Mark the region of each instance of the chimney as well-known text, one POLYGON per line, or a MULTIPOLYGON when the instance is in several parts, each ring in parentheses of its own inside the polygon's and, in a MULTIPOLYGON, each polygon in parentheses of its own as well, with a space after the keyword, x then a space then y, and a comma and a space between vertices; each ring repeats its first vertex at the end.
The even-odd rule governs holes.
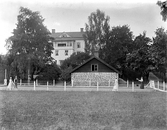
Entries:
POLYGON ((83 28, 80 28, 80 32, 83 32, 83 28))
POLYGON ((95 50, 94 52, 94 56, 98 58, 99 58, 99 54, 98 50, 95 50))
POLYGON ((94 47, 93 55, 98 58, 99 58, 99 51, 100 47, 97 45, 95 46, 94 47))
POLYGON ((52 29, 52 34, 55 34, 55 29, 52 29))

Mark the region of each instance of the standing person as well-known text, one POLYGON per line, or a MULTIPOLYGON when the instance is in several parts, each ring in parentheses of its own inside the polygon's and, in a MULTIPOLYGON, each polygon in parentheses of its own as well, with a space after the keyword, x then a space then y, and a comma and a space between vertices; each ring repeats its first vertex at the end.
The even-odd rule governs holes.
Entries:
POLYGON ((17 77, 16 75, 14 80, 15 88, 17 88, 17 84, 18 80, 17 81, 17 77))
POLYGON ((143 77, 140 78, 142 79, 138 79, 137 77, 137 79, 140 83, 140 89, 144 89, 144 84, 143 80, 144 82, 143 77))
POLYGON ((12 89, 14 86, 14 84, 12 80, 12 77, 10 77, 8 86, 7 87, 8 90, 12 90, 12 89))
POLYGON ((112 90, 113 91, 118 91, 118 78, 116 76, 114 86, 112 90))

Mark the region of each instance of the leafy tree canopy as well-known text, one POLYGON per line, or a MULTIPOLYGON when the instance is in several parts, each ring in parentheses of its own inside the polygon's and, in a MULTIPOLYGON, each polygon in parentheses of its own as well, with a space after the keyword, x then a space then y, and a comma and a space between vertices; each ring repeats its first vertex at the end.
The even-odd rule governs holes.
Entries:
POLYGON ((109 16, 105 16, 105 13, 101 11, 98 9, 97 8, 96 12, 92 12, 88 18, 88 23, 86 23, 86 28, 85 26, 86 33, 84 37, 85 37, 85 41, 86 45, 85 50, 87 53, 91 54, 93 53, 95 49, 100 48, 101 50, 105 44, 107 40, 107 35, 109 32, 110 27, 109 24, 109 20, 110 20, 109 16))
POLYGON ((37 78, 44 80, 52 80, 50 81, 54 80, 58 80, 61 73, 61 71, 59 67, 59 65, 58 67, 56 63, 51 63, 53 64, 46 64, 45 67, 44 66, 39 74, 39 77, 37 78))
POLYGON ((119 26, 113 27, 109 34, 111 34, 110 35, 109 39, 107 43, 102 50, 101 56, 103 60, 104 60, 109 64, 116 67, 118 69, 122 69, 122 68, 124 65, 126 59, 126 55, 131 52, 132 48, 133 38, 133 34, 129 27, 126 25, 122 25, 124 26, 119 26))
POLYGON ((158 7, 159 5, 161 9, 161 13, 160 13, 162 16, 163 21, 166 21, 167 17, 167 0, 163 2, 159 1, 157 3, 158 7))
POLYGON ((60 66, 62 70, 63 70, 69 67, 73 67, 71 68, 73 69, 78 66, 80 65, 88 59, 90 58, 90 55, 86 53, 82 52, 76 52, 78 53, 73 53, 70 57, 64 60, 61 66, 60 66))
POLYGON ((151 62, 149 58, 149 50, 148 52, 150 45, 151 39, 148 37, 147 37, 145 32, 143 32, 143 34, 138 35, 140 36, 135 37, 134 41, 133 42, 133 47, 132 52, 127 55, 126 59, 127 65, 127 67, 134 71, 138 72, 141 75, 139 76, 144 76, 148 74, 150 68, 151 62))
POLYGON ((70 77, 70 72, 76 67, 82 64, 91 57, 90 56, 90 55, 86 53, 82 52, 76 52, 78 53, 73 53, 70 57, 64 60, 61 66, 60 66, 62 70, 61 77, 62 80, 70 81, 71 75, 70 77))
POLYGON ((31 74, 38 74, 43 66, 46 64, 51 62, 52 60, 51 54, 53 49, 52 42, 51 43, 52 39, 50 36, 50 32, 49 31, 43 23, 45 19, 41 16, 39 12, 34 12, 27 8, 21 7, 20 8, 19 15, 17 16, 17 20, 16 29, 14 29, 13 36, 9 37, 6 45, 8 49, 10 54, 14 55, 14 63, 13 63, 19 72, 20 73, 21 73, 25 70, 22 69, 27 69, 28 62, 31 67, 31 74))
POLYGON ((167 57, 166 56, 166 50, 167 36, 167 32, 164 32, 166 31, 162 28, 158 28, 155 33, 156 35, 153 39, 153 43, 150 49, 150 58, 153 63, 154 63, 155 69, 153 69, 159 72, 164 72, 165 74, 165 61, 167 57))

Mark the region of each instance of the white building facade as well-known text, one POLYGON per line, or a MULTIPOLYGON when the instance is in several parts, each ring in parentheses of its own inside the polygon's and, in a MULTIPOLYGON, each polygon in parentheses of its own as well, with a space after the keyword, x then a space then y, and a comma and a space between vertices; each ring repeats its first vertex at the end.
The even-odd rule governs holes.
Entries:
POLYGON ((52 55, 52 56, 55 60, 58 65, 62 65, 61 64, 65 59, 69 57, 75 52, 84 52, 85 50, 85 43, 83 35, 84 35, 83 28, 82 29, 81 27, 80 32, 55 32, 54 28, 53 30, 52 28, 52 32, 51 36, 54 38, 53 45, 54 49, 52 55))

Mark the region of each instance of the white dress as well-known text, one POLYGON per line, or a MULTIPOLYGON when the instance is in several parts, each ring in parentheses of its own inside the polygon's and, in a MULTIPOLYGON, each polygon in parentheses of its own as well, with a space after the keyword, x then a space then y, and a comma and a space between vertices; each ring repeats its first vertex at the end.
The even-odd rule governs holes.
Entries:
POLYGON ((115 81, 114 86, 112 90, 113 91, 118 91, 118 79, 116 77, 115 81))
POLYGON ((14 84, 11 78, 10 77, 9 83, 7 87, 8 90, 12 90, 13 87, 14 89, 14 84))

